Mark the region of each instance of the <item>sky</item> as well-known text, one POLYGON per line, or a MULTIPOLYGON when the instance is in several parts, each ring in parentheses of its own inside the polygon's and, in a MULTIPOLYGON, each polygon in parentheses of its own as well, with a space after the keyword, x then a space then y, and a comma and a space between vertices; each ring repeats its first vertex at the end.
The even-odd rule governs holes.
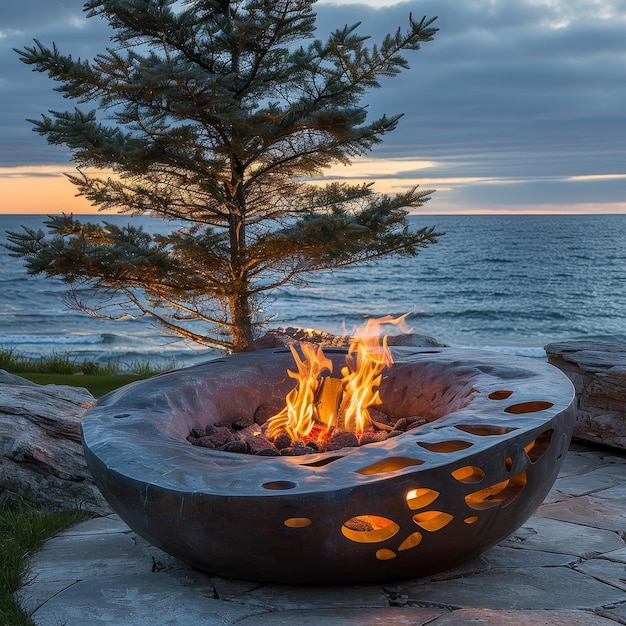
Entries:
MULTIPOLYGON (((407 24, 409 15, 435 17, 439 33, 419 51, 406 54, 411 68, 397 77, 383 80, 381 89, 370 91, 364 98, 372 115, 404 113, 397 130, 365 157, 355 160, 350 168, 336 167, 327 172, 326 179, 376 181, 374 189, 390 194, 416 185, 437 191, 420 211, 426 214, 493 213, 626 213, 626 0, 417 0, 397 2, 390 0, 318 0, 317 36, 323 39, 335 28, 360 21, 359 32, 379 42, 385 34, 407 24)), ((25 0, 3 4, 0 14, 0 213, 82 213, 96 211, 84 199, 75 197, 75 188, 62 174, 74 170, 67 149, 49 145, 26 121, 50 110, 68 110, 75 105, 52 90, 57 84, 20 62, 13 48, 23 48, 38 39, 76 57, 91 58, 110 44, 108 25, 97 18, 86 19, 82 11, 83 0, 25 0)))

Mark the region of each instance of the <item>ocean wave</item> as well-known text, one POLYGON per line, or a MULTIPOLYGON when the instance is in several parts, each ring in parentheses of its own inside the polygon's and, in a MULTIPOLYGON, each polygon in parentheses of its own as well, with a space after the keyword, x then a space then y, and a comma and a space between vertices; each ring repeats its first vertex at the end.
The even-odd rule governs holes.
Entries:
POLYGON ((515 261, 516 260, 510 258, 492 257, 487 257, 481 260, 486 263, 503 264, 514 263, 515 261))
POLYGON ((40 345, 44 344, 48 345, 52 344, 65 345, 88 344, 97 344, 106 342, 103 335, 99 334, 61 335, 38 335, 16 334, 2 334, 0 337, 0 345, 15 345, 36 344, 40 345))

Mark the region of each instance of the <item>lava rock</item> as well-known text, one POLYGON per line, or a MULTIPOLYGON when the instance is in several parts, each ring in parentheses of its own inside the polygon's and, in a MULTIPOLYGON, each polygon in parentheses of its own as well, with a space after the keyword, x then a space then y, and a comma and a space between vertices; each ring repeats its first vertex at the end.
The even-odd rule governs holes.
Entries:
POLYGON ((194 444, 205 448, 214 449, 216 446, 211 437, 212 436, 204 436, 197 439, 197 443, 194 444))
POLYGON ((253 419, 256 424, 262 425, 266 423, 269 418, 276 414, 276 409, 266 405, 262 405, 257 408, 254 414, 253 419))
POLYGON ((274 441, 274 446, 279 450, 288 448, 292 445, 292 441, 288 434, 283 433, 278 436, 274 441))
POLYGON ((235 438, 246 442, 250 453, 255 454, 261 450, 273 447, 271 442, 267 438, 259 425, 253 423, 241 430, 235 431, 235 438))
POLYGON ((248 452, 248 447, 245 441, 238 440, 234 441, 231 441, 219 447, 218 450, 226 452, 237 453, 244 454, 248 452))
POLYGON ((359 442, 355 434, 351 432, 340 432, 332 437, 329 441, 327 445, 327 450, 338 450, 345 447, 359 447, 359 442))
MULTIPOLYGON (((424 425, 428 423, 428 420, 424 419, 425 418, 416 417, 414 420, 409 422, 406 427, 406 431, 409 431, 416 428, 424 425)), ((413 418, 408 418, 409 421, 413 418)))
POLYGON ((261 450, 260 450, 255 454, 258 456, 279 456, 281 455, 279 451, 275 448, 274 447, 270 448, 265 448, 261 450))
POLYGON ((360 440, 360 445, 365 445, 367 444, 380 442, 386 440, 389 436, 388 432, 380 430, 382 431, 368 431, 363 433, 360 440))
POLYGON ((250 426, 254 423, 254 417, 250 415, 251 416, 241 416, 233 420, 231 425, 233 429, 237 430, 241 430, 250 426))
POLYGON ((214 433, 207 436, 215 446, 219 448, 225 444, 234 440, 234 437, 230 429, 224 426, 215 427, 214 433))
POLYGON ((405 417, 398 419, 393 426, 393 430, 404 431, 407 429, 408 421, 406 417, 405 417))
POLYGON ((293 449, 294 455, 299 456, 311 454, 315 453, 315 450, 309 446, 308 445, 304 445, 294 444, 293 449))

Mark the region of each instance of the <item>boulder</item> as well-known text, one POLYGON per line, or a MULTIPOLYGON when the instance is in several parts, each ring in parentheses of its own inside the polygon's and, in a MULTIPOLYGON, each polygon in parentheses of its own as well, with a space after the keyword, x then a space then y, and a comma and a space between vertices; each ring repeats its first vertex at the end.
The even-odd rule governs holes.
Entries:
MULTIPOLYGON (((288 327, 270 330, 263 336, 253 342, 250 348, 251 351, 270 348, 281 348, 293 343, 302 342, 314 343, 324 347, 348 348, 352 340, 351 335, 335 335, 322 330, 306 329, 295 327, 288 327)), ((437 347, 444 347, 436 340, 429 336, 411 333, 391 335, 387 338, 389 346, 437 347)))
POLYGON ((110 514, 110 508, 94 484, 84 458, 81 437, 80 417, 95 400, 85 388, 55 385, 39 385, 0 369, 0 501, 15 500, 38 510, 58 510, 79 509, 98 514, 110 514))
POLYGON ((577 410, 573 436, 580 438, 626 450, 626 344, 579 341, 548 344, 545 349, 549 362, 563 371, 571 380, 575 387, 577 399, 577 410))

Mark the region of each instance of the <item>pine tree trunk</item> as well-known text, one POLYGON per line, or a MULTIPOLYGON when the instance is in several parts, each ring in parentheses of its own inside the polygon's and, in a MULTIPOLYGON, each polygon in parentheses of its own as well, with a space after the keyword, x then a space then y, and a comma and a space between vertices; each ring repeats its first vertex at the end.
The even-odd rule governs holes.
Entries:
POLYGON ((252 318, 249 295, 241 293, 232 298, 230 304, 232 320, 232 351, 236 353, 240 352, 244 352, 248 350, 253 340, 253 329, 252 318))
POLYGON ((231 285, 231 296, 229 300, 232 326, 231 336, 232 340, 232 351, 236 353, 246 351, 254 339, 253 334, 251 303, 251 286, 244 268, 246 253, 246 229, 245 212, 246 200, 243 185, 243 171, 238 161, 234 161, 232 167, 231 189, 236 190, 231 201, 233 207, 229 216, 229 232, 231 267, 232 276, 231 285))

